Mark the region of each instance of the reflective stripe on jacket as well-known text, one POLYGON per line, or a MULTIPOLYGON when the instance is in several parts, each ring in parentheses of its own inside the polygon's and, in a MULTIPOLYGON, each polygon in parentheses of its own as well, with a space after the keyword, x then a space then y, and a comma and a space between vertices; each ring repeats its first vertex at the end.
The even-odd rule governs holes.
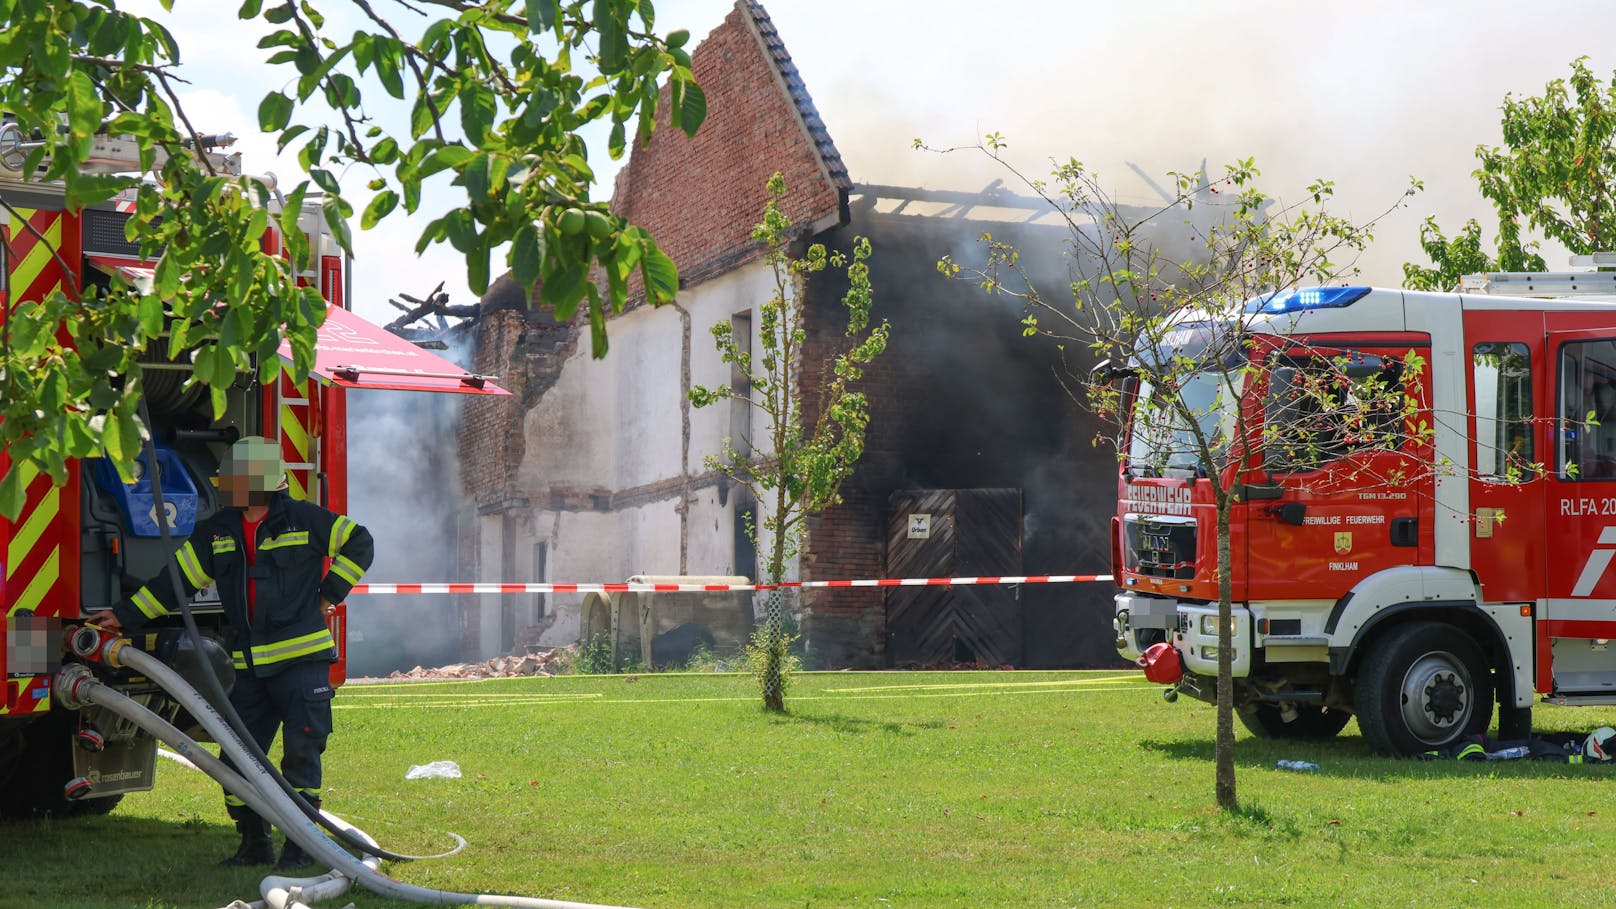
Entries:
MULTIPOLYGON (((258 675, 270 675, 297 661, 335 661, 338 652, 319 600, 340 603, 361 578, 373 559, 373 539, 367 530, 352 519, 277 492, 266 515, 257 528, 254 564, 247 568, 241 511, 225 508, 198 524, 173 558, 186 597, 215 582, 230 626, 232 658, 238 671, 252 668, 258 675), (255 586, 254 606, 249 617, 247 595, 249 576, 255 586)), ((124 626, 131 631, 179 607, 167 569, 113 609, 124 626)))

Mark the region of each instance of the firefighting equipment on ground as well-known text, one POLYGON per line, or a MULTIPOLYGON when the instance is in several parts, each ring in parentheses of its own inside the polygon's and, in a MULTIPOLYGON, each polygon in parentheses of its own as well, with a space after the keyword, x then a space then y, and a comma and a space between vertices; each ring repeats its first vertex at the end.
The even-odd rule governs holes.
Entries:
POLYGON ((1424 752, 1420 757, 1425 760, 1495 761, 1527 759, 1540 761, 1575 764, 1607 763, 1616 758, 1616 728, 1600 727, 1591 733, 1544 733, 1517 740, 1498 740, 1479 734, 1470 736, 1445 748, 1424 752))

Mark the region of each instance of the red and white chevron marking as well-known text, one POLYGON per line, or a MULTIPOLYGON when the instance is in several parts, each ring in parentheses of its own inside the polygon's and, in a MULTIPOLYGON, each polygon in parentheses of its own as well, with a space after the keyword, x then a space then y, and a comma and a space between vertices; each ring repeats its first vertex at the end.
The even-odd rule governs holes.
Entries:
POLYGON ((356 595, 419 594, 496 594, 658 592, 739 592, 799 588, 888 588, 895 587, 1052 584, 1113 581, 1110 574, 1087 575, 999 576, 811 581, 784 582, 779 584, 612 583, 506 583, 492 582, 470 583, 362 583, 354 586, 351 592, 356 595))

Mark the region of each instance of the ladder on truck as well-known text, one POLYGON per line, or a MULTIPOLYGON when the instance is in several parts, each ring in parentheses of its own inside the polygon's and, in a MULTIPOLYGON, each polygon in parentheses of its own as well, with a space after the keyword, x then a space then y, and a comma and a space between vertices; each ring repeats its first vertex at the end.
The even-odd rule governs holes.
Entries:
POLYGON ((1475 274, 1462 277, 1456 292, 1465 293, 1534 298, 1603 297, 1616 301, 1616 252, 1597 252, 1591 254, 1570 256, 1571 270, 1560 272, 1504 272, 1475 274))

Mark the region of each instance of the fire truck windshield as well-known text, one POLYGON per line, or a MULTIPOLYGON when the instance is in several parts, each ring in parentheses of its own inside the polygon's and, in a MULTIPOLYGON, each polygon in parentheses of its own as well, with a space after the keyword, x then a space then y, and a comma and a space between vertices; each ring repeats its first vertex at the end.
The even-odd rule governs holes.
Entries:
POLYGON ((1221 461, 1233 436, 1244 369, 1209 368, 1181 376, 1177 402, 1162 394, 1148 379, 1140 378, 1131 414, 1127 467, 1132 476, 1204 475, 1221 461))

